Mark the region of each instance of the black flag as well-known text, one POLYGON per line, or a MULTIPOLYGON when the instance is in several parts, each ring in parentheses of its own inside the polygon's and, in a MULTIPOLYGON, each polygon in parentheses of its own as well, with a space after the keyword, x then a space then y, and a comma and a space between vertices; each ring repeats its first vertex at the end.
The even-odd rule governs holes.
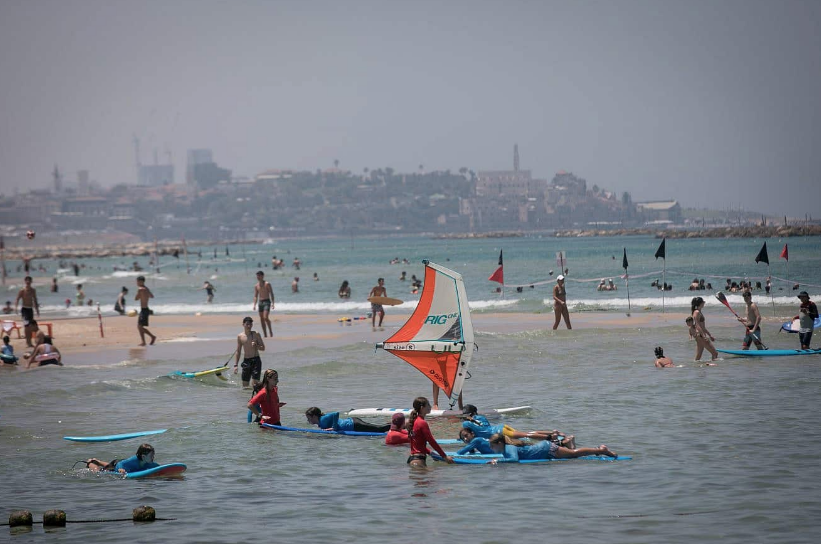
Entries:
POLYGON ((762 247, 755 259, 755 263, 763 262, 769 265, 769 262, 766 242, 765 241, 762 247))
POLYGON ((628 262, 626 254, 626 248, 624 248, 623 258, 623 262, 622 265, 625 270, 627 270, 628 266, 628 262))
POLYGON ((666 238, 663 238, 661 243, 656 252, 655 253, 655 258, 657 259, 660 257, 666 260, 666 245, 665 247, 666 238))

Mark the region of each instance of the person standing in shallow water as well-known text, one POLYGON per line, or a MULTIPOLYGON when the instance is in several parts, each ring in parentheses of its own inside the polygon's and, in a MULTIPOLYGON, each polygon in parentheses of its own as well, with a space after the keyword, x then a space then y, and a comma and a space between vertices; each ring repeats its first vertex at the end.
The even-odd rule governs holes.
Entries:
POLYGON ((557 329, 563 317, 566 326, 568 330, 572 329, 566 302, 565 275, 558 275, 556 284, 553 289, 554 310, 555 318, 553 326, 553 330, 557 329))
POLYGON ((706 321, 702 312, 706 301, 701 297, 694 297, 691 302, 691 310, 692 324, 687 325, 692 327, 691 332, 695 339, 697 346, 695 357, 695 361, 700 361, 704 348, 711 354, 711 360, 717 360, 718 354, 713 345, 715 339, 711 333, 706 329, 706 321))
POLYGON ((253 305, 254 309, 258 308, 259 315, 263 331, 263 336, 267 337, 268 335, 273 336, 272 327, 269 315, 272 308, 273 310, 275 301, 273 290, 271 284, 264 279, 264 272, 260 270, 256 273, 257 281, 254 290, 254 300, 253 305))
MULTIPOLYGON (((378 324, 379 330, 383 330, 382 325, 385 313, 384 310, 383 305, 371 302, 372 318, 372 330, 377 331, 376 319, 377 313, 379 316, 379 322, 378 324)), ((378 278, 378 284, 372 288, 367 298, 376 297, 387 297, 387 292, 384 286, 384 278, 378 278)))

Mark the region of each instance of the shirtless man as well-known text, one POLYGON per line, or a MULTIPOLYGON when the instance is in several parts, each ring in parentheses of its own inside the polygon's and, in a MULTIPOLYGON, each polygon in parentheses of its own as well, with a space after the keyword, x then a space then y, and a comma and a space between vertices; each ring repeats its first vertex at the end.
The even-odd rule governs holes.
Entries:
POLYGON ((242 364, 242 373, 241 377, 244 388, 249 387, 249 383, 252 379, 255 386, 259 381, 261 373, 261 360, 258 353, 265 350, 265 346, 262 338, 257 332, 252 330, 253 325, 253 321, 251 317, 245 317, 243 320, 243 332, 238 335, 237 340, 237 347, 235 355, 234 375, 238 372, 240 353, 244 351, 244 356, 242 364))
POLYGON ((272 287, 270 283, 264 280, 264 272, 260 270, 256 274, 258 282, 255 286, 254 291, 254 295, 253 308, 256 309, 258 304, 258 310, 264 336, 273 336, 271 321, 269 317, 270 310, 274 308, 274 295, 272 287))
POLYGON ((566 290, 564 284, 565 276, 560 274, 557 278, 557 282, 553 289, 554 311, 555 317, 555 321, 553 325, 553 330, 557 329, 563 317, 568 330, 572 329, 566 302, 566 290))
POLYGON ((154 297, 153 293, 145 286, 145 280, 144 276, 137 276, 136 281, 138 288, 137 293, 134 300, 140 302, 140 311, 138 319, 138 330, 141 338, 141 342, 140 346, 146 346, 145 337, 146 334, 151 337, 150 345, 154 345, 157 337, 147 330, 149 323, 149 319, 150 311, 148 305, 148 300, 154 297))
POLYGON ((758 307, 756 303, 752 302, 752 293, 746 290, 743 294, 743 298, 746 305, 746 318, 738 317, 738 321, 745 325, 746 331, 742 346, 742 350, 748 350, 751 344, 755 343, 757 349, 760 350, 766 349, 761 340, 761 330, 760 326, 761 320, 761 315, 758 307))
MULTIPOLYGON (((372 330, 377 331, 376 318, 377 312, 379 315, 379 330, 384 330, 382 324, 385 314, 383 306, 381 304, 371 303, 372 313, 372 330)), ((378 296, 387 297, 387 292, 384 286, 384 278, 378 278, 378 285, 373 287, 369 293, 368 298, 378 296)))
POLYGON ((27 347, 34 347, 31 342, 31 333, 32 335, 31 323, 34 319, 34 312, 36 311, 38 318, 40 314, 39 309, 39 305, 36 294, 36 289, 32 287, 32 277, 26 276, 24 280, 25 284, 24 288, 20 290, 15 301, 15 314, 17 311, 17 304, 22 298, 22 305, 20 312, 23 321, 25 338, 27 347))

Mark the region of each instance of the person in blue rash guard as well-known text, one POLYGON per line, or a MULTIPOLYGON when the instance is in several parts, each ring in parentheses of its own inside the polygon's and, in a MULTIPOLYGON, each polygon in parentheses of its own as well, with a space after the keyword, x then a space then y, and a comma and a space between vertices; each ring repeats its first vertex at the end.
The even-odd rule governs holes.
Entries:
POLYGON ((536 440, 544 440, 559 441, 559 436, 565 436, 561 441, 561 445, 568 447, 575 447, 575 437, 571 435, 566 435, 557 430, 544 430, 524 432, 515 429, 507 425, 491 425, 485 417, 478 414, 478 409, 473 404, 466 404, 463 410, 463 415, 467 418, 462 424, 463 429, 470 430, 477 437, 486 439, 497 433, 501 433, 508 437, 517 439, 528 438, 536 440))
POLYGON ((466 455, 474 452, 474 451, 480 454, 492 454, 494 453, 490 446, 488 439, 479 437, 476 437, 472 430, 464 428, 459 431, 459 438, 461 441, 466 443, 466 445, 457 451, 457 455, 466 455))
POLYGON ((123 474, 137 472, 146 470, 160 466, 160 465, 154 462, 155 449, 149 444, 145 443, 139 446, 136 455, 120 461, 116 460, 106 463, 94 458, 85 461, 88 468, 93 472, 108 471, 115 471, 123 474))
POLYGON ((319 428, 325 430, 387 433, 391 426, 390 424, 381 425, 377 425, 366 422, 358 418, 340 418, 339 412, 333 412, 325 414, 317 407, 310 407, 305 413, 307 421, 311 424, 319 426, 319 428))
MULTIPOLYGON (((498 462, 517 462, 521 460, 538 460, 575 458, 592 455, 616 458, 617 454, 609 449, 606 445, 602 445, 597 448, 580 448, 572 449, 563 447, 548 441, 539 442, 532 445, 524 445, 521 441, 509 438, 501 433, 496 433, 488 440, 493 453, 501 453, 505 457, 498 462)), ((495 459, 489 462, 494 464, 498 461, 495 459)))

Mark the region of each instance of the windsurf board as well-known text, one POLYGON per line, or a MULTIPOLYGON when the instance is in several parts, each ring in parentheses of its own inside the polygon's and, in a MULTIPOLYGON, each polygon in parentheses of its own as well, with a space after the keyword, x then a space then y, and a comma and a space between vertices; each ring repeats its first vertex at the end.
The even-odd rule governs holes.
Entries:
MULTIPOLYGON (((346 414, 350 417, 364 417, 391 416, 395 413, 402 413, 406 416, 410 415, 411 408, 364 408, 362 409, 352 409, 346 414)), ((503 415, 509 415, 525 413, 531 410, 531 406, 521 406, 505 408, 493 409, 479 413, 486 416, 503 415)), ((425 417, 451 417, 463 415, 461 410, 439 410, 433 410, 425 417)))
POLYGON ((64 439, 72 441, 83 442, 102 442, 117 441, 164 433, 168 429, 160 429, 158 430, 144 431, 113 435, 91 436, 86 437, 68 436, 63 437, 64 439))
POLYGON ((717 349, 718 352, 733 355, 747 357, 766 357, 785 356, 808 355, 814 355, 821 354, 821 349, 814 349, 802 350, 798 349, 794 350, 777 350, 773 349, 765 350, 757 350, 753 349, 747 350, 729 350, 717 349))

